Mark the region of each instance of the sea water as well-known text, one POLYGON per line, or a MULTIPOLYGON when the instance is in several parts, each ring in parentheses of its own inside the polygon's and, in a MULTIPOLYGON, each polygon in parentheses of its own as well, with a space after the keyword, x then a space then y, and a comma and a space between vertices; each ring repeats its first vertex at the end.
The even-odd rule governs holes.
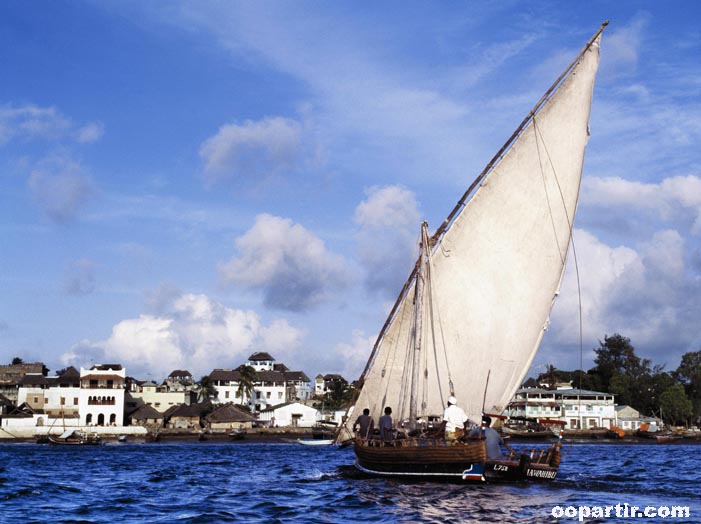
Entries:
POLYGON ((415 523, 486 522, 522 523, 537 522, 701 522, 701 446, 649 444, 567 444, 557 480, 546 483, 492 484, 465 485, 456 483, 412 482, 360 476, 353 467, 353 448, 310 447, 292 443, 206 442, 202 443, 112 444, 78 447, 29 444, 0 444, 0 523, 204 523, 237 522, 266 523, 410 522, 415 523), (633 505, 643 508, 689 507, 689 518, 630 518, 630 511, 633 505), (618 506, 622 509, 618 518, 613 508, 607 517, 585 516, 587 510, 618 506), (629 517, 623 516, 623 508, 628 508, 629 517))

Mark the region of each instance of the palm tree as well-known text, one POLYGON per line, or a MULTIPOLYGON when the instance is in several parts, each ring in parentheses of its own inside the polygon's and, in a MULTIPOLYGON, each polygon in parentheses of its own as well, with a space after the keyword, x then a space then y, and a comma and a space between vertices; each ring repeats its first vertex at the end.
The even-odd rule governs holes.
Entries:
POLYGON ((218 392, 212 380, 209 375, 201 376, 200 382, 199 380, 200 390, 198 396, 198 402, 209 400, 209 399, 218 395, 218 392))
POLYGON ((246 401, 245 399, 251 397, 253 392, 255 383, 257 380, 257 373, 253 367, 246 365, 242 365, 238 370, 240 374, 238 382, 238 387, 237 392, 238 396, 241 400, 240 404, 245 405, 246 401))

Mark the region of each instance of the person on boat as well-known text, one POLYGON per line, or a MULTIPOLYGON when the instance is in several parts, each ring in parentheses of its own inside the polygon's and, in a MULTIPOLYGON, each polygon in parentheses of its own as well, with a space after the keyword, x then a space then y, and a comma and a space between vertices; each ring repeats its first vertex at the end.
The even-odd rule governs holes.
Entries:
POLYGON ((518 453, 506 443, 498 432, 491 427, 491 417, 484 415, 482 417, 482 427, 473 429, 469 434, 469 438, 474 439, 484 438, 485 440, 487 456, 488 460, 493 460, 501 458, 502 454, 501 446, 505 447, 513 454, 518 455, 518 453))
POLYGON ((367 408, 365 408, 362 415, 358 416, 353 426, 353 432, 359 433, 360 437, 364 440, 368 439, 372 433, 374 429, 374 423, 373 419, 370 415, 370 410, 367 408))
POLYGON ((448 404, 444 412, 443 421, 445 425, 445 440, 449 443, 454 443, 463 435, 468 418, 463 409, 457 406, 457 399, 453 396, 448 397, 448 404))
POLYGON ((384 415, 380 417, 378 425, 382 442, 386 445, 391 443, 393 439, 393 423, 391 415, 392 411, 391 407, 387 406, 384 410, 384 415))

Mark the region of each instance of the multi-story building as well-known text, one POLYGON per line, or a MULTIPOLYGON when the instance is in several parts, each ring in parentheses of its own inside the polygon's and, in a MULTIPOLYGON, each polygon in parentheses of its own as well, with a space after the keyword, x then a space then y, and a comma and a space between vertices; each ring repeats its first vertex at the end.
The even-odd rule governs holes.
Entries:
POLYGON ((122 426, 124 421, 125 389, 126 372, 120 364, 101 364, 92 366, 90 369, 80 368, 79 412, 81 425, 88 426, 102 426, 111 425, 122 426))
POLYGON ((224 403, 231 402, 242 405, 248 405, 252 411, 257 412, 283 403, 309 399, 311 386, 309 378, 302 371, 290 371, 284 364, 276 363, 272 356, 264 352, 258 352, 251 355, 246 364, 255 370, 255 377, 250 397, 244 390, 242 398, 240 389, 242 365, 236 369, 214 369, 209 376, 217 392, 216 402, 224 403))
POLYGON ((152 407, 161 413, 163 413, 171 407, 177 405, 190 405, 193 401, 193 390, 177 387, 172 389, 166 385, 158 385, 150 381, 141 383, 133 382, 130 383, 129 394, 133 399, 140 399, 144 404, 152 407))
POLYGON ((47 377, 40 373, 29 373, 23 376, 18 385, 17 396, 17 405, 27 404, 35 413, 43 413, 54 418, 60 417, 69 418, 78 417, 79 407, 80 375, 76 368, 70 367, 54 377, 47 377))
POLYGON ((552 390, 537 388, 525 388, 518 390, 506 409, 505 414, 510 417, 542 418, 566 422, 564 429, 584 429, 609 428, 615 424, 616 418, 614 395, 606 393, 569 388, 552 390))
POLYGON ((35 363, 25 363, 5 365, 0 365, 0 394, 16 404, 18 404, 18 390, 20 381, 25 375, 30 374, 41 375, 45 376, 48 372, 43 363, 37 362, 35 363))

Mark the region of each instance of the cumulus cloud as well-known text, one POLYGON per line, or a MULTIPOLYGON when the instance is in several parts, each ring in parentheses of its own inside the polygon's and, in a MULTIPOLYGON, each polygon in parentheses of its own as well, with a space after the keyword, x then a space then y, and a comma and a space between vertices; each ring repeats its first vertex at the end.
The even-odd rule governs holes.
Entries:
POLYGON ((91 294, 95 289, 95 263, 87 259, 83 259, 73 262, 68 270, 64 286, 64 290, 67 294, 77 296, 91 294))
MULTIPOLYGON (((581 286, 584 349, 590 360, 593 356, 591 351, 606 334, 620 333, 630 338, 640 353, 659 363, 669 362, 672 366, 684 351, 691 350, 698 337, 695 318, 701 315, 700 282, 687 261, 685 241, 676 230, 658 231, 648 239, 632 247, 610 247, 591 234, 582 230, 576 230, 575 235, 581 286)), ((570 259, 561 294, 553 313, 551 333, 546 337, 548 347, 575 347, 579 345, 579 316, 577 286, 574 270, 574 261, 570 259)), ((553 359, 563 363, 568 360, 570 367, 574 365, 574 354, 553 359)))
POLYGON ((31 172, 28 181, 28 188, 36 201, 52 220, 62 223, 72 220, 76 215, 80 207, 84 205, 93 193, 93 185, 89 178, 83 174, 80 165, 72 161, 61 158, 54 158, 43 162, 31 172))
POLYGON ((666 178, 659 183, 648 183, 628 180, 618 177, 585 177, 582 194, 582 201, 590 206, 603 207, 608 208, 613 214, 618 210, 625 212, 632 210, 639 210, 654 213, 665 221, 680 220, 686 222, 694 234, 701 234, 701 177, 690 175, 666 178))
POLYGON ((346 274, 343 259, 327 250, 323 241, 299 224, 294 224, 291 220, 266 214, 257 215, 255 225, 235 242, 239 255, 228 262, 220 265, 219 272, 224 282, 262 291, 266 307, 295 311, 307 310, 328 299, 331 292, 342 288, 345 284, 346 274))
POLYGON ((349 343, 339 343, 334 350, 337 356, 337 361, 343 363, 343 368, 338 372, 350 382, 359 378, 367 362, 376 339, 376 336, 367 337, 362 331, 357 330, 352 332, 352 341, 349 343))
POLYGON ((231 123, 221 126, 216 134, 206 140, 200 148, 200 156, 204 164, 204 175, 208 184, 214 184, 223 180, 244 178, 263 179, 280 172, 294 168, 300 160, 302 153, 302 125, 295 120, 278 117, 270 117, 257 121, 248 120, 240 124, 231 123))
POLYGON ((355 212, 355 222, 360 227, 356 237, 360 259, 365 272, 365 285, 367 290, 391 297, 398 293, 411 268, 416 249, 420 216, 416 199, 412 192, 400 186, 371 187, 367 192, 367 198, 358 205, 355 212))
POLYGON ((174 298, 167 309, 160 315, 141 314, 138 318, 123 320, 113 327, 110 338, 100 343, 83 342, 64 355, 62 360, 65 365, 86 365, 92 363, 108 361, 122 363, 131 376, 142 376, 149 373, 154 374, 154 380, 166 377, 173 369, 188 369, 197 377, 208 373, 216 367, 237 367, 254 351, 269 351, 276 355, 284 345, 288 356, 298 349, 304 333, 283 320, 275 320, 266 326, 255 312, 232 309, 203 295, 183 294, 174 298))

